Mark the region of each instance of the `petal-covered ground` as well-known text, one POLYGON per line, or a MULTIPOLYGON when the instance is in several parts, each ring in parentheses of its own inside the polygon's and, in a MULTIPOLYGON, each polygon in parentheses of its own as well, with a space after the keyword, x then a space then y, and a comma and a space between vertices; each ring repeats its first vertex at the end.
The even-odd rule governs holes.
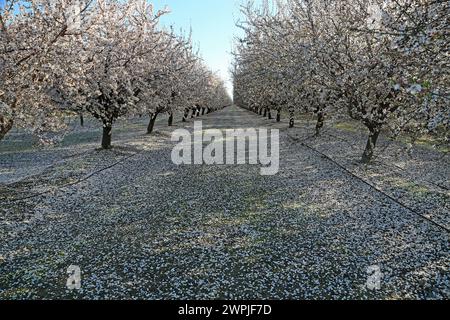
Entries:
POLYGON ((306 125, 286 131, 286 123, 275 124, 235 106, 201 118, 204 128, 282 128, 280 142, 280 172, 274 176, 260 176, 260 166, 250 165, 220 166, 192 165, 177 166, 170 161, 173 144, 170 140, 171 130, 182 127, 193 130, 193 122, 177 124, 170 130, 161 125, 153 137, 144 136, 145 120, 138 120, 115 136, 115 145, 121 146, 110 151, 97 151, 91 140, 52 150, 5 151, 0 154, 2 169, 6 175, 0 185, 0 299, 72 299, 347 299, 437 299, 450 298, 448 157, 428 152, 416 159, 389 158, 386 152, 369 167, 364 167, 356 162, 360 152, 347 144, 364 145, 364 135, 339 129, 328 130, 321 138, 304 140, 312 130, 306 125), (81 289, 72 291, 66 288, 67 268, 73 265, 81 268, 81 289), (380 289, 370 289, 367 284, 373 275, 370 270, 380 270, 380 289), (16 160, 23 158, 32 169, 34 163, 39 169, 23 170, 16 160), (21 177, 14 178, 15 169, 21 177))

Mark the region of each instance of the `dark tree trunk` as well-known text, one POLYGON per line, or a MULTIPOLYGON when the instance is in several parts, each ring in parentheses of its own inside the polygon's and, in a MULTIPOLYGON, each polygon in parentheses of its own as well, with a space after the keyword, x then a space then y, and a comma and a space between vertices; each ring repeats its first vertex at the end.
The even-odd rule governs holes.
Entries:
POLYGON ((264 112, 263 117, 267 117, 267 108, 264 108, 264 112))
POLYGON ((147 134, 152 134, 154 129, 155 122, 157 118, 157 114, 150 114, 150 119, 147 129, 147 134))
POLYGON ((197 111, 197 117, 201 116, 200 115, 200 112, 201 108, 198 108, 197 111))
POLYGON ((0 117, 0 140, 2 140, 7 133, 12 129, 13 125, 13 120, 8 120, 1 116, 0 117))
POLYGON ((293 128, 295 124, 295 111, 294 106, 289 106, 289 128, 293 128))
POLYGON ((206 108, 203 107, 202 110, 202 116, 205 115, 206 108))
POLYGON ((366 148, 363 154, 362 161, 362 162, 366 164, 370 163, 373 157, 375 149, 380 133, 380 128, 376 127, 369 128, 369 132, 370 131, 367 143, 366 148))
POLYGON ((79 114, 80 120, 80 126, 83 127, 84 127, 84 118, 83 113, 81 113, 79 114))
POLYGON ((268 119, 271 120, 272 118, 271 109, 268 109, 268 119))
POLYGON ((281 122, 281 110, 278 110, 277 113, 276 120, 277 122, 281 122))
POLYGON ((259 115, 262 115, 262 108, 259 108, 259 113, 258 111, 259 115))
POLYGON ((104 124, 103 129, 102 144, 102 148, 105 149, 111 149, 112 145, 111 143, 112 141, 112 125, 110 124, 104 124))
POLYGON ((196 113, 196 109, 192 109, 192 113, 191 118, 194 118, 196 113))
POLYGON ((324 126, 325 119, 325 115, 324 112, 320 111, 318 114, 318 117, 316 127, 316 131, 315 135, 318 136, 320 135, 321 131, 321 130, 324 126))
POLYGON ((169 113, 168 125, 170 128, 173 124, 173 122, 174 118, 173 113, 169 113))

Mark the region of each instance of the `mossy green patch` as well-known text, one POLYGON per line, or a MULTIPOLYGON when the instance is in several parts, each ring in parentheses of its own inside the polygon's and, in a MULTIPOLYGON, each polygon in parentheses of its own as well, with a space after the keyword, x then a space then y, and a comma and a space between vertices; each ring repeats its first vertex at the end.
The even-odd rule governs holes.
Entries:
POLYGON ((352 132, 354 133, 359 131, 359 130, 358 126, 354 123, 348 122, 341 122, 334 124, 334 126, 337 129, 348 132, 352 132))

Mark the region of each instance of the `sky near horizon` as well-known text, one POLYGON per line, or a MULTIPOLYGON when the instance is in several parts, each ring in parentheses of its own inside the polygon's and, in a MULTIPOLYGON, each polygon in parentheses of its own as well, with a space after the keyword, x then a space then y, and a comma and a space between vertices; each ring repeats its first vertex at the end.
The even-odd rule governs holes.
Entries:
POLYGON ((167 5, 172 12, 161 20, 164 25, 173 25, 176 32, 182 29, 188 33, 192 27, 192 36, 195 47, 199 50, 201 56, 212 71, 217 72, 226 83, 230 94, 232 93, 232 85, 231 76, 229 71, 232 63, 232 46, 235 36, 240 34, 241 30, 235 25, 237 20, 242 20, 242 16, 240 12, 240 6, 247 1, 244 0, 153 0, 156 9, 162 9, 167 5))

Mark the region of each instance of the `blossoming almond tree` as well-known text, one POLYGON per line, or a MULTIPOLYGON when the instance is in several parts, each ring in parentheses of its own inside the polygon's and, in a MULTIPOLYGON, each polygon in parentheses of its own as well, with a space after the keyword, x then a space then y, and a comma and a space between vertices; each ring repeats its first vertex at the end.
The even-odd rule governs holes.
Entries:
POLYGON ((159 114, 166 112, 169 114, 169 126, 172 125, 174 113, 182 106, 185 99, 185 94, 184 89, 187 76, 192 73, 193 67, 198 59, 192 51, 191 38, 185 39, 181 36, 176 36, 172 33, 164 32, 161 44, 162 49, 154 58, 157 62, 154 66, 152 71, 145 77, 145 85, 150 91, 150 95, 147 99, 143 100, 143 112, 149 115, 150 119, 147 131, 148 134, 152 134, 155 122, 159 114))
MULTIPOLYGON (((93 1, 80 2, 75 0, 62 0, 55 4, 53 1, 36 0, 30 1, 6 0, 0 7, 0 140, 15 125, 28 128, 34 131, 59 129, 62 125, 61 118, 60 101, 52 98, 52 92, 53 82, 62 76, 61 71, 67 64, 62 57, 61 52, 65 52, 67 60, 77 55, 78 48, 74 43, 91 25, 89 17, 93 1), (79 24, 83 20, 83 27, 79 24)), ((72 73, 70 77, 77 78, 77 73, 72 73)))
POLYGON ((81 40, 84 51, 79 63, 89 67, 84 69, 79 90, 73 96, 82 102, 83 108, 103 124, 102 148, 107 149, 111 147, 112 125, 118 118, 138 113, 139 90, 142 90, 143 72, 152 68, 154 52, 159 50, 161 33, 157 28, 159 18, 168 11, 153 12, 153 6, 142 0, 140 1, 98 1, 94 18, 96 22, 86 37, 81 40))
POLYGON ((369 138, 361 160, 366 163, 372 160, 376 144, 382 129, 390 129, 395 135, 407 128, 414 133, 446 126, 448 133, 448 88, 443 84, 448 82, 448 40, 445 36, 449 7, 447 3, 439 1, 402 0, 396 1, 368 0, 356 0, 336 1, 319 0, 301 1, 290 0, 278 3, 274 10, 268 10, 268 3, 262 11, 247 5, 244 9, 247 19, 244 29, 245 34, 237 53, 237 72, 235 76, 236 94, 243 103, 263 105, 268 98, 262 95, 271 87, 282 93, 286 99, 276 99, 288 107, 292 117, 293 109, 311 111, 317 115, 316 135, 320 133, 326 114, 339 116, 345 113, 368 128, 369 138))

